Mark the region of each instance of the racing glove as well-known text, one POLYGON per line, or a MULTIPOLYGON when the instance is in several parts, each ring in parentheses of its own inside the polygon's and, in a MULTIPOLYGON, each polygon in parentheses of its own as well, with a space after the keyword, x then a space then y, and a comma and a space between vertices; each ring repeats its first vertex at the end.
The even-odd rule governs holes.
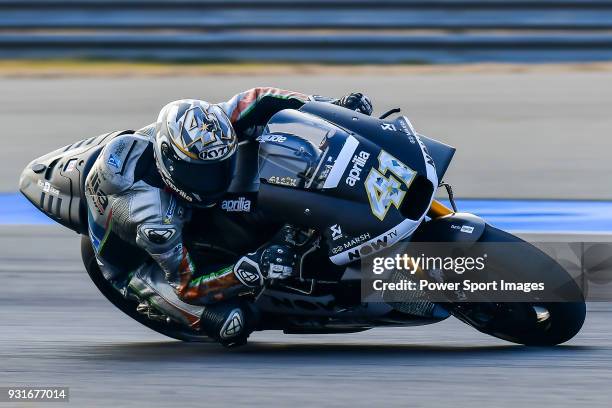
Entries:
POLYGON ((368 115, 371 115, 373 111, 373 107, 372 103, 369 98, 365 95, 361 93, 351 93, 331 103, 368 115))
POLYGON ((273 244, 261 248, 255 252, 242 257, 234 266, 234 275, 246 286, 252 287, 261 286, 266 281, 273 279, 283 280, 295 276, 298 272, 298 257, 295 251, 289 245, 279 244, 273 244))
POLYGON ((281 280, 293 277, 299 274, 299 265, 300 257, 297 248, 298 244, 297 240, 301 239, 299 231, 290 225, 284 225, 272 240, 254 252, 246 255, 239 259, 234 266, 233 271, 237 279, 246 286, 251 287, 259 287, 263 286, 265 282, 272 280, 281 280))

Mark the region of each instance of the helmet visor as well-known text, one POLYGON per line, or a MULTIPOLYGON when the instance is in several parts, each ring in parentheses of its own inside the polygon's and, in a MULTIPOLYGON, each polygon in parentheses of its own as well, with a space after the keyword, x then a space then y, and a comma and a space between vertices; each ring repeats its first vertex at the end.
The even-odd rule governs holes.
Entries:
POLYGON ((171 149, 162 149, 161 156, 162 161, 166 170, 177 187, 187 192, 194 193, 201 195, 207 198, 213 198, 226 192, 231 182, 235 168, 236 158, 236 153, 224 160, 207 162, 192 163, 182 160, 175 156, 171 149))

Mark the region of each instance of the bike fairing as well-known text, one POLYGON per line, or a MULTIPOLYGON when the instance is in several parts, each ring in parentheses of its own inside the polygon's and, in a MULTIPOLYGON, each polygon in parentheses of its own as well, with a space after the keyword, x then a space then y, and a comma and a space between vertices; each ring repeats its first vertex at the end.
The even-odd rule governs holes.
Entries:
POLYGON ((330 250, 330 258, 336 265, 342 265, 375 251, 379 248, 388 247, 412 234, 420 224, 433 199, 434 188, 438 183, 437 174, 433 161, 411 125, 396 127, 392 124, 354 115, 346 115, 346 130, 333 123, 341 119, 342 112, 335 109, 323 110, 322 104, 319 108, 311 108, 297 112, 281 112, 267 125, 271 134, 282 134, 291 130, 291 123, 305 122, 325 135, 320 147, 323 151, 311 180, 305 182, 312 188, 326 191, 327 195, 360 201, 367 196, 373 218, 361 219, 361 227, 344 233, 345 238, 330 250), (390 217, 386 217, 391 206, 399 210, 413 185, 423 197, 418 210, 408 218, 396 212, 390 217), (401 157, 396 157, 387 152, 396 150, 395 145, 408 137, 411 143, 401 153, 401 157), (390 135, 384 138, 377 138, 374 144, 362 134, 374 134, 380 128, 390 135), (367 165, 371 168, 365 177, 354 169, 367 165), (321 115, 328 114, 331 122, 324 122, 319 118, 310 115, 311 112, 321 115), (351 125, 362 123, 363 131, 351 129, 351 125), (408 160, 413 169, 403 163, 402 157, 408 160), (373 158, 378 165, 369 165, 373 158), (312 183, 316 180, 320 180, 321 185, 312 183), (349 243, 359 241, 356 246, 349 243), (426 183, 429 187, 421 189, 426 183), (326 176, 321 180, 323 172, 326 176))

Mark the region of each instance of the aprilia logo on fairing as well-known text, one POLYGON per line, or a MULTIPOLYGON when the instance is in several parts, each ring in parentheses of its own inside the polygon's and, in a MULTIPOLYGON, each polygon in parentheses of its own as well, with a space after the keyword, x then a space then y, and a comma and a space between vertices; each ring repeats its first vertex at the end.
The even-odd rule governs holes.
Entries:
POLYGON ((236 200, 225 200, 222 202, 221 209, 228 212, 251 212, 251 200, 246 199, 243 197, 241 197, 236 200))
POLYGON ((367 161, 371 154, 362 150, 359 154, 354 156, 351 161, 353 164, 353 166, 349 172, 349 174, 345 181, 349 186, 355 186, 358 181, 360 181, 360 176, 363 169, 367 161))

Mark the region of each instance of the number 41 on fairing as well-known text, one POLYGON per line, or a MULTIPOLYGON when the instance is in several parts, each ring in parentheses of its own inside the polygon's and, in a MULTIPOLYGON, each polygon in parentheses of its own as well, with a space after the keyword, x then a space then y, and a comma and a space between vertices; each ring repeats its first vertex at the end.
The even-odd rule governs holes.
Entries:
POLYGON ((408 188, 414 179, 416 172, 390 154, 383 150, 378 157, 379 165, 378 169, 374 168, 371 169, 364 183, 370 204, 371 210, 376 217, 382 221, 385 217, 389 209, 393 204, 398 210, 402 202, 405 197, 406 191, 401 189, 402 184, 408 188), (387 177, 386 175, 388 170, 391 174, 387 177))

